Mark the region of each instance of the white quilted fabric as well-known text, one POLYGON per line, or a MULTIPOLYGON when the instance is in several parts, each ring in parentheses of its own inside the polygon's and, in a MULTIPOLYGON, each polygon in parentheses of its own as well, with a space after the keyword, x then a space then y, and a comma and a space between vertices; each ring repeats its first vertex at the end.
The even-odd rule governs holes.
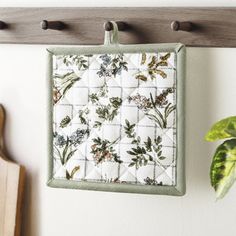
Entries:
POLYGON ((54 152, 53 176, 57 179, 63 179, 79 181, 102 182, 111 182, 119 184, 150 185, 165 185, 172 186, 176 184, 176 56, 174 52, 168 53, 137 53, 90 55, 61 55, 53 56, 53 90, 54 108, 53 112, 54 152))

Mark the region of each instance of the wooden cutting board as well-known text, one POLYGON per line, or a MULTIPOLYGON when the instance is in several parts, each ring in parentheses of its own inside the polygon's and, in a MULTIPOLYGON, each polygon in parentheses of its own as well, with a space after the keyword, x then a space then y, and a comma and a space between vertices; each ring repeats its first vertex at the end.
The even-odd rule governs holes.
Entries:
POLYGON ((21 220, 21 207, 23 191, 24 187, 25 171, 23 167, 13 162, 8 159, 4 150, 3 134, 5 122, 5 114, 3 106, 0 103, 0 236, 20 236, 21 220))

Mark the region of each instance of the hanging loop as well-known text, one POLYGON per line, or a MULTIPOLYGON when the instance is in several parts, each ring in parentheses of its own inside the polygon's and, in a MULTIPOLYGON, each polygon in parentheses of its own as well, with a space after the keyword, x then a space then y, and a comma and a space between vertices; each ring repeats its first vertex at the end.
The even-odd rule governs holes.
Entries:
POLYGON ((105 30, 104 41, 104 45, 117 45, 119 44, 118 39, 118 33, 119 29, 118 28, 118 24, 116 22, 112 21, 111 20, 109 24, 113 25, 112 26, 110 31, 105 30))

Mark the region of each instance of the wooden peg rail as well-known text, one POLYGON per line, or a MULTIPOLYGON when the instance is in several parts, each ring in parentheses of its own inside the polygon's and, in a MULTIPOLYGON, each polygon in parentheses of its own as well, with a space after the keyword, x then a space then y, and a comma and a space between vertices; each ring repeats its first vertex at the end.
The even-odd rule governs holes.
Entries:
POLYGON ((124 44, 151 43, 165 43, 180 42, 188 46, 199 47, 236 47, 236 7, 228 8, 221 8, 217 7, 209 8, 194 8, 0 8, 0 43, 35 44, 68 44, 72 45, 97 44, 103 44, 104 30, 112 30, 111 20, 116 21, 120 32, 120 42, 124 44))

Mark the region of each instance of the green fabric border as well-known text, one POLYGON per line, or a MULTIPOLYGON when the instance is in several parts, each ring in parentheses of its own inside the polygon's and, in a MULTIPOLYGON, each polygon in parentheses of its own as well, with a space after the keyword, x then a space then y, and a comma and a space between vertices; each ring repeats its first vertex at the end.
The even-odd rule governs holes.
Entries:
POLYGON ((185 90, 184 92, 185 76, 185 58, 186 50, 184 45, 179 43, 174 43, 170 44, 148 44, 126 45, 104 46, 105 45, 97 46, 88 46, 66 47, 55 47, 47 49, 48 53, 47 56, 48 60, 47 83, 47 92, 48 132, 47 138, 48 142, 48 180, 47 185, 51 187, 60 188, 80 189, 117 192, 152 194, 183 196, 186 190, 185 183, 185 141, 184 120, 185 116, 184 109, 184 98, 185 90), (177 56, 177 121, 177 150, 176 148, 177 167, 176 186, 161 186, 139 185, 125 184, 103 183, 87 182, 85 181, 81 182, 70 180, 59 180, 53 178, 53 144, 52 146, 53 136, 52 121, 53 115, 52 92, 52 55, 87 54, 93 54, 108 53, 112 54, 117 53, 139 53, 141 52, 175 52, 177 56))

